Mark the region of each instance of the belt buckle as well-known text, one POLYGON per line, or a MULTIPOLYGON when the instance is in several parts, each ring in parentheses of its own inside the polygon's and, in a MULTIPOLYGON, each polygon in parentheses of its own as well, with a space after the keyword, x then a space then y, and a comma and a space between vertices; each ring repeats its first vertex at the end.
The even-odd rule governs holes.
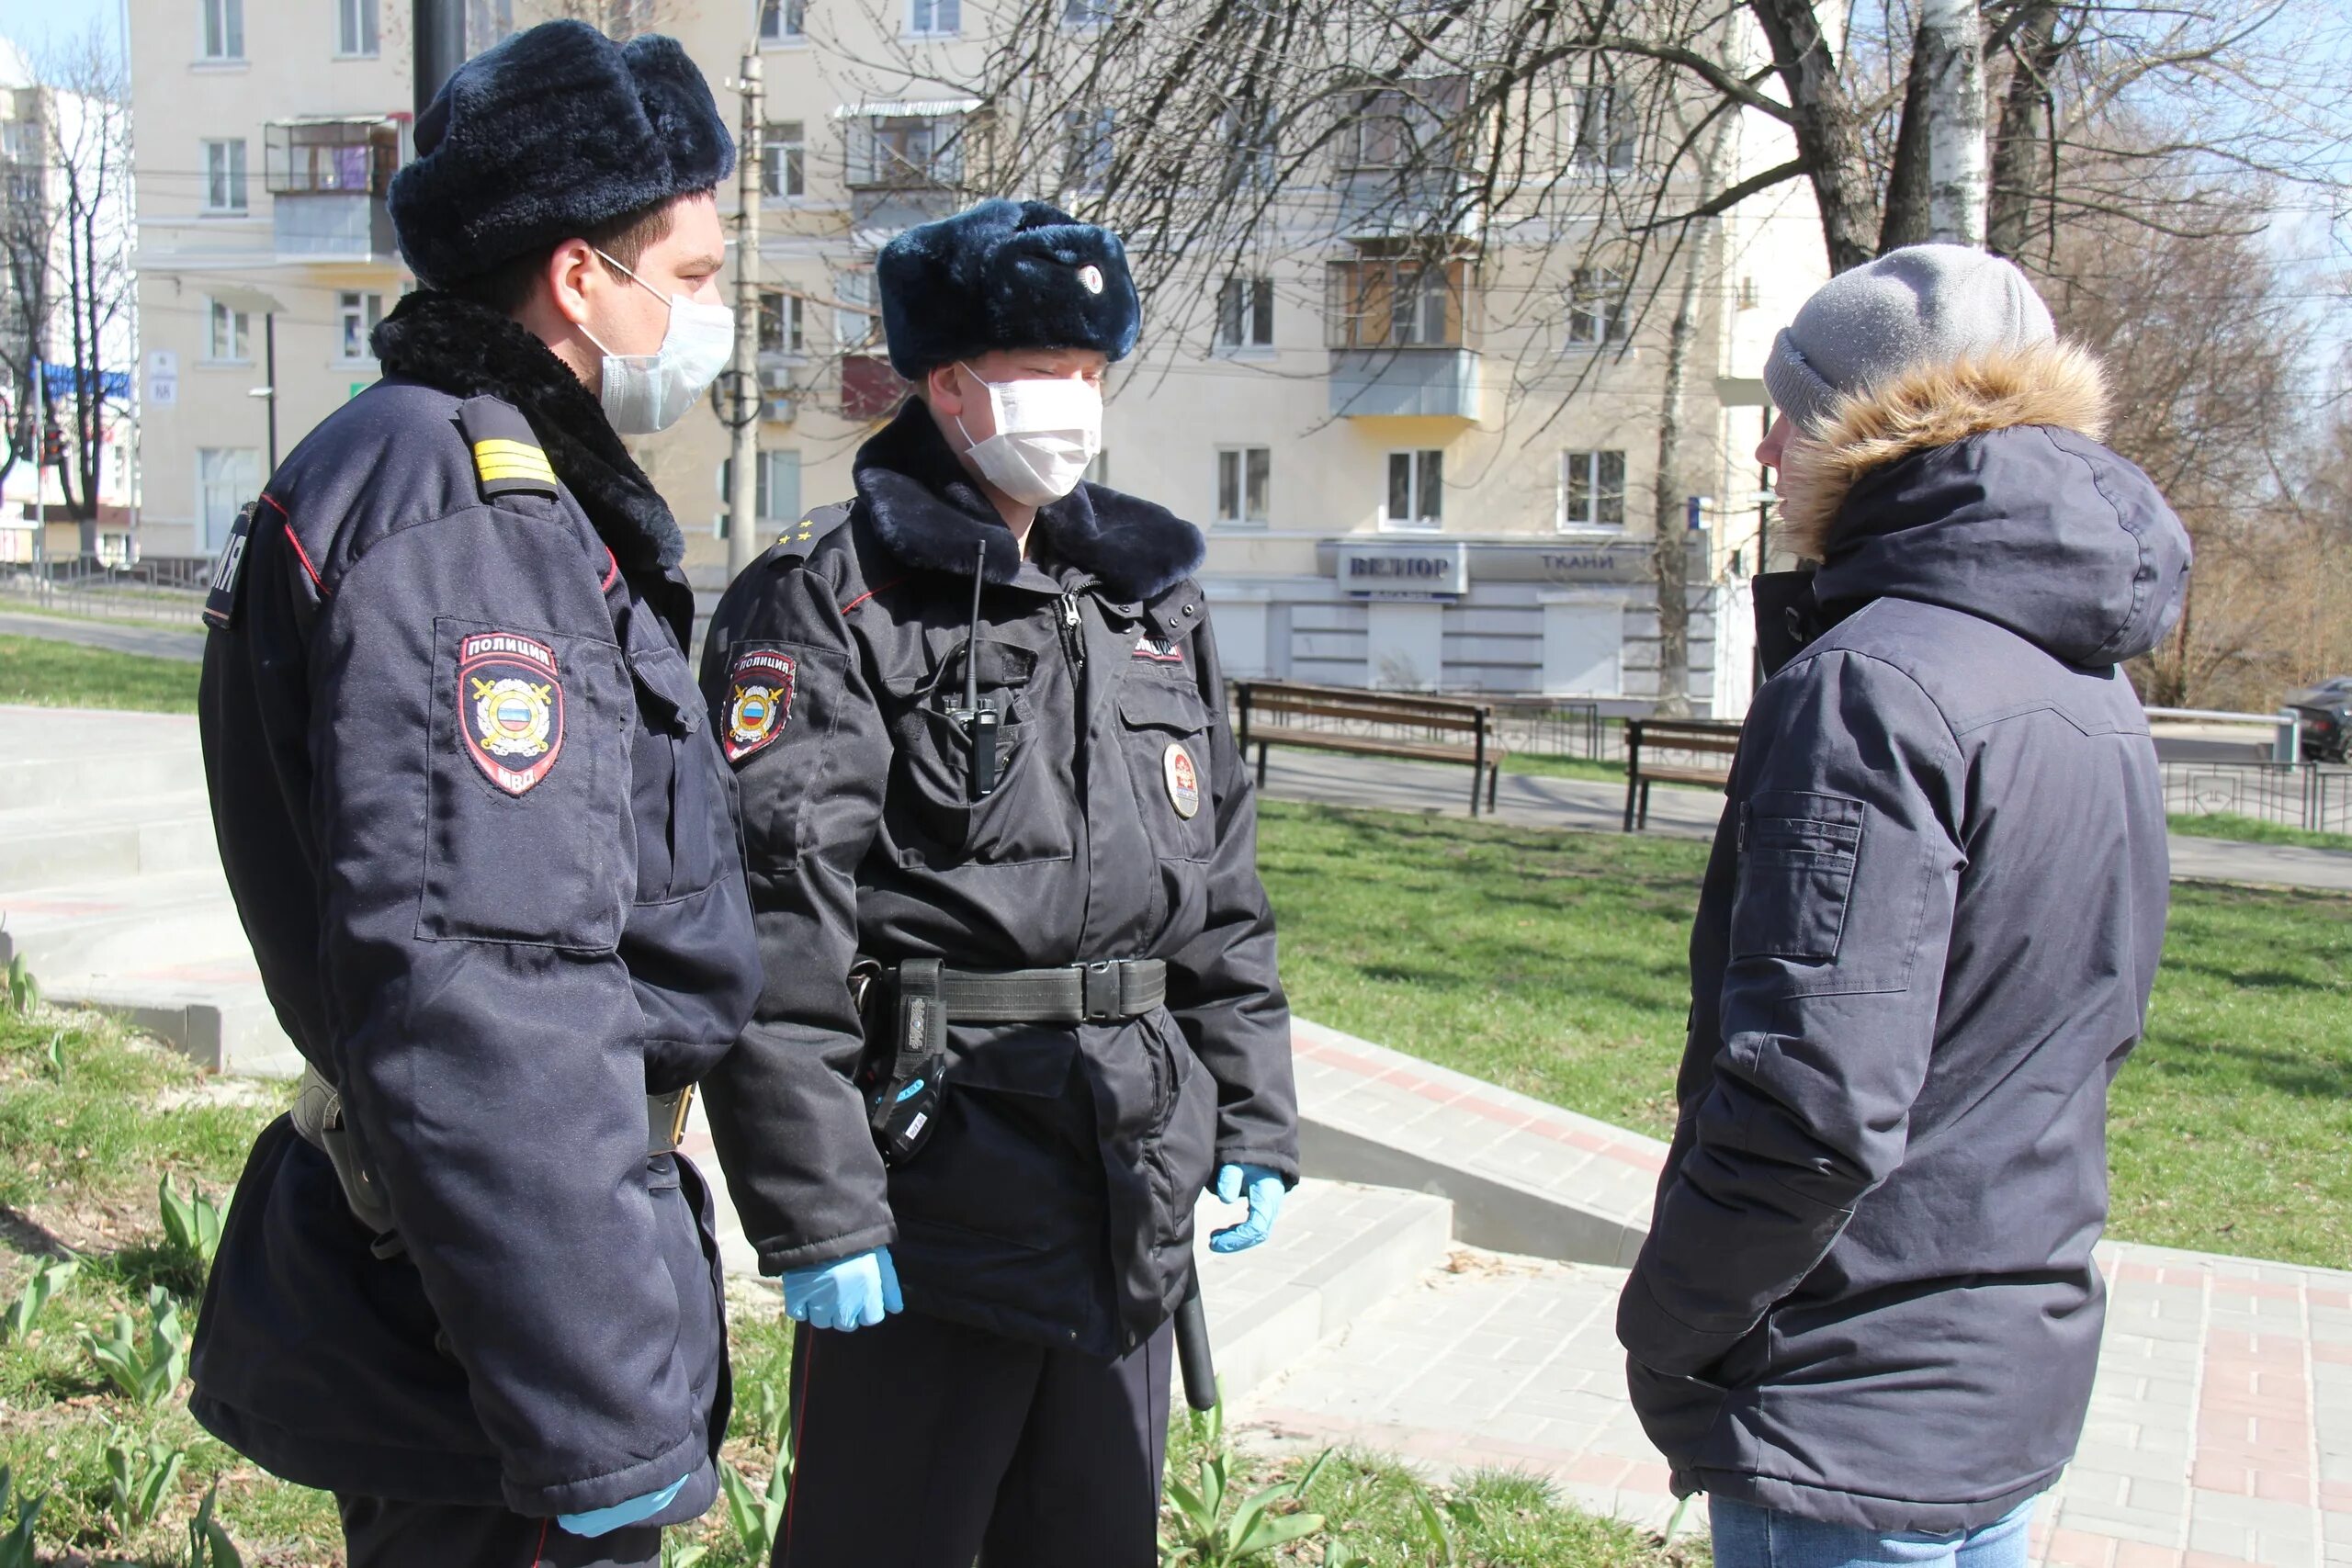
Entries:
POLYGON ((689 1084, 676 1093, 672 1119, 667 1134, 669 1143, 673 1150, 682 1145, 684 1140, 696 1086, 689 1084))
POLYGON ((1120 1018, 1120 978, 1114 961, 1097 961, 1082 965, 1082 1009, 1087 1022, 1109 1022, 1120 1018))

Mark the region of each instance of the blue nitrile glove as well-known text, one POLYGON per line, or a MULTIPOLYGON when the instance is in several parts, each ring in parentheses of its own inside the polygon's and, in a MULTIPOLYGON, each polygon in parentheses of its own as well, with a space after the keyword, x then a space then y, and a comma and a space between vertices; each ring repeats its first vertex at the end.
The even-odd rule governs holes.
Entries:
POLYGON ((787 1271, 782 1279, 787 1316, 817 1328, 847 1331, 880 1325, 888 1314, 904 1310, 899 1280, 887 1247, 880 1247, 825 1265, 787 1271))
POLYGON ((1246 1188, 1250 1213, 1241 1223, 1213 1234, 1210 1244, 1213 1252, 1223 1254, 1246 1250, 1266 1241, 1283 1203, 1287 1190, 1283 1176, 1270 1168, 1253 1164, 1227 1164, 1219 1169, 1216 1192, 1220 1200, 1230 1204, 1240 1200, 1246 1188))
POLYGON ((605 1508, 583 1513, 558 1516, 557 1524, 568 1533, 583 1538, 596 1538, 650 1517, 672 1503, 690 1477, 683 1476, 666 1487, 605 1508))

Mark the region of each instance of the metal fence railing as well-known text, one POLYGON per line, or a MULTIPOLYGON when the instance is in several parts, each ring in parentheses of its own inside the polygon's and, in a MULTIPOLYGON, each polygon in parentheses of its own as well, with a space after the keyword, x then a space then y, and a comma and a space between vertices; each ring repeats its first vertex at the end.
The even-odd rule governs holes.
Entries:
POLYGON ((115 568, 80 560, 31 566, 20 565, 0 571, 0 608, 25 607, 77 615, 198 625, 208 584, 209 562, 171 558, 115 568))
POLYGON ((2316 831, 2352 834, 2352 767, 2314 763, 2294 763, 2175 761, 2161 764, 2165 807, 2169 815, 2230 815, 2316 831))

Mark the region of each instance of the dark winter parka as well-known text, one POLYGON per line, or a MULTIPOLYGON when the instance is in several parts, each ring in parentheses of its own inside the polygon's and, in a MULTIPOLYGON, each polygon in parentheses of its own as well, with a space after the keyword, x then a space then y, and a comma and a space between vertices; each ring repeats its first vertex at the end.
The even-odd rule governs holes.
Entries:
POLYGON ((718 610, 704 658, 704 689, 739 768, 746 858, 767 981, 752 1026, 708 1088, 712 1128, 735 1201, 766 1271, 817 1265, 889 1243, 910 1309, 1027 1340, 1111 1356, 1138 1344, 1173 1308, 1190 1263, 1193 1206, 1216 1161, 1259 1162, 1296 1179, 1297 1154, 1287 1008, 1276 976, 1273 923, 1255 868, 1254 799, 1224 715, 1220 672, 1194 569, 1204 549, 1197 531, 1159 508, 1091 484, 1041 512, 1027 561, 917 401, 860 450, 847 522, 777 546, 735 582, 718 610), (1119 1023, 951 1025, 945 1101, 929 1145, 886 1174, 852 1077, 864 1043, 848 979, 860 956, 888 965, 923 956, 980 971, 1156 956, 1169 964, 1167 1006, 1119 1023), (960 703, 977 546, 988 547, 978 661, 982 694, 1003 716, 997 790, 972 799, 965 731, 943 711, 960 703), (739 728, 737 675, 774 684, 790 670, 778 716, 739 728), (1177 808, 1189 784, 1197 814, 1177 808))
POLYGON ((2104 1122, 2108 1084, 2142 1033, 2168 905, 2165 815, 2144 712, 2118 664, 2155 646, 2179 607, 2189 560, 2187 535, 2144 474, 2095 441, 2105 399, 2089 360, 2055 346, 1895 379, 1791 456, 1791 490, 1812 505, 1791 521, 1825 560, 1814 585, 1834 625, 1764 684, 1747 718, 1692 936, 1693 1015, 1679 1087, 1680 1115, 1648 1235, 1617 1319, 1639 1416, 1673 1466, 1676 1486, 1879 1531, 1963 1529, 1986 1524, 2052 1483, 2076 1446, 2097 1362, 2105 1292, 2091 1254, 2107 1213, 2104 1122))
POLYGON ((238 1190, 203 1306, 193 1361, 196 1416, 230 1445, 295 1483, 383 1497, 495 1505, 539 1517, 604 1507, 691 1477, 662 1521, 693 1517, 711 1502, 728 1389, 713 1213, 686 1160, 649 1155, 647 1097, 699 1080, 749 1016, 758 973, 726 768, 707 732, 682 646, 692 615, 677 527, 581 383, 532 336, 500 314, 424 292, 387 318, 375 341, 388 378, 336 411, 283 463, 254 514, 228 628, 211 634, 201 682, 202 739, 223 864, 274 1007, 294 1043, 340 1089, 389 1201, 401 1250, 388 1258, 347 1206, 327 1158, 280 1119, 261 1135, 238 1190))

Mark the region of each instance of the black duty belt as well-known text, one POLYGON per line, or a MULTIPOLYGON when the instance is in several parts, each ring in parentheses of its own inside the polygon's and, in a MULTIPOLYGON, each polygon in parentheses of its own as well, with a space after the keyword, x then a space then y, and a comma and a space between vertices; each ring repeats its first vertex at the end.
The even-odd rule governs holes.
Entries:
POLYGON ((1166 991, 1166 963, 1159 959, 1110 960, 1046 968, 988 971, 954 969, 934 959, 909 960, 889 970, 865 960, 853 973, 852 983, 864 1012, 866 985, 881 981, 896 1004, 870 1035, 858 1085, 867 1097, 870 1125, 887 1163, 895 1167, 915 1156, 937 1122, 946 1070, 946 1033, 949 1023, 1101 1023, 1144 1017, 1163 1006, 1166 991))
POLYGON ((1109 1021, 1145 1016, 1163 1004, 1166 993, 1166 963, 1159 959, 1129 959, 1045 968, 976 972, 943 966, 938 971, 939 998, 949 1021, 1069 1023, 1109 1021))

